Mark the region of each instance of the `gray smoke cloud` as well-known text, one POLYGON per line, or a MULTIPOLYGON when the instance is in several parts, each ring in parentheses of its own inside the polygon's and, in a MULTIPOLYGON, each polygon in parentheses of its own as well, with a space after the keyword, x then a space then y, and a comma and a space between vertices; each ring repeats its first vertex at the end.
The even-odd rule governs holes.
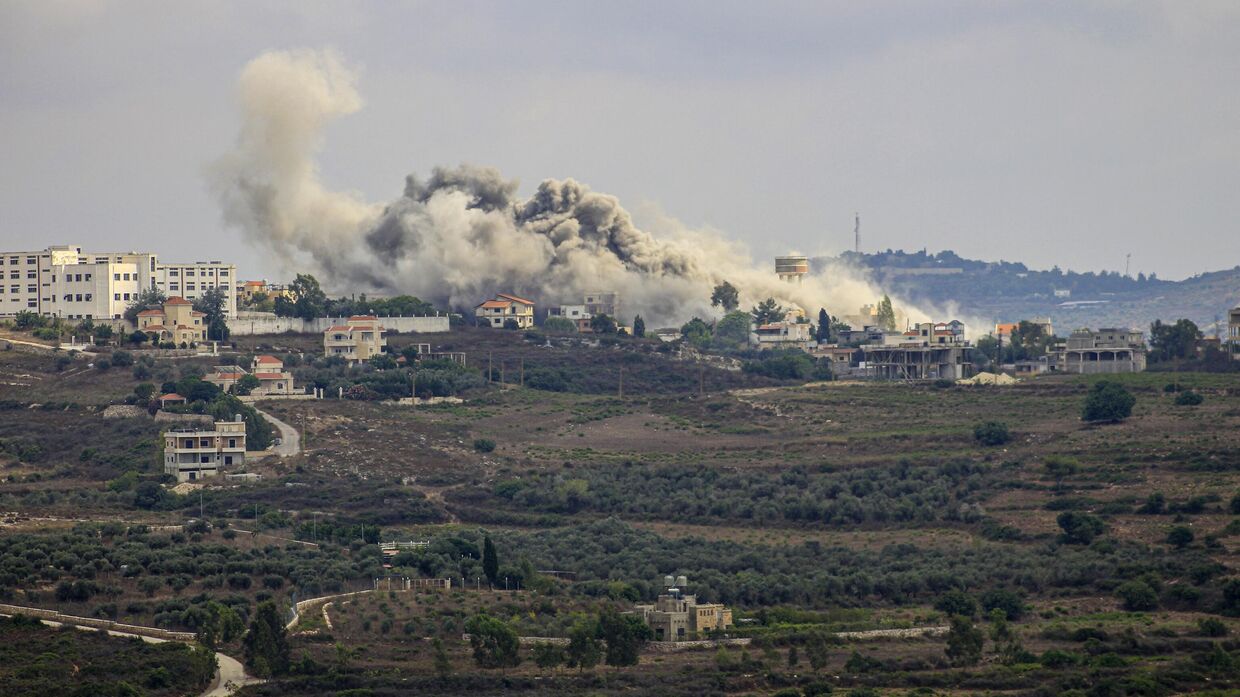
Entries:
MULTIPOLYGON (((434 169, 425 181, 410 174, 401 197, 385 205, 368 202, 355 193, 328 190, 321 183, 315 161, 326 123, 362 108, 354 73, 331 51, 294 50, 265 52, 245 66, 238 83, 243 119, 236 149, 210 166, 209 179, 227 222, 286 262, 288 272, 310 270, 332 292, 409 293, 440 305, 466 309, 498 292, 513 292, 545 304, 578 303, 586 290, 612 290, 620 292, 626 321, 639 312, 653 326, 683 322, 693 315, 710 316, 709 297, 714 284, 726 279, 739 289, 745 305, 770 297, 815 314, 820 306, 842 315, 883 294, 860 276, 846 271, 811 277, 799 285, 778 281, 770 263, 757 267, 743 247, 712 231, 692 230, 669 219, 658 221, 659 235, 639 229, 617 199, 571 179, 542 181, 528 199, 517 196, 518 184, 491 167, 468 165, 434 169)), ((925 314, 905 306, 909 319, 923 319, 925 314)))

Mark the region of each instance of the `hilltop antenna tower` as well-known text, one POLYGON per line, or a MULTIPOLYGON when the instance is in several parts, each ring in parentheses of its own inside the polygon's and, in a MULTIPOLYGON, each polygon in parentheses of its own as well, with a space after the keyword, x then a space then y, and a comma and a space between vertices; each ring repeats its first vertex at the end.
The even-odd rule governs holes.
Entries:
POLYGON ((1131 253, 1126 254, 1125 273, 1124 275, 1126 278, 1129 277, 1130 264, 1131 257, 1131 253))
POLYGON ((860 244, 861 240, 860 233, 860 218, 859 213, 855 213, 855 223, 854 227, 855 239, 855 253, 860 254, 860 244))

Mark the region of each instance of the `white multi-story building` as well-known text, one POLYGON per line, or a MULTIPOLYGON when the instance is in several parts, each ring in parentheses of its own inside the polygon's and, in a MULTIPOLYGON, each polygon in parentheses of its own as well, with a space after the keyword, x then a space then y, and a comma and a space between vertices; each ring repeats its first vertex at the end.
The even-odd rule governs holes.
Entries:
POLYGON ((161 264, 153 252, 87 252, 75 245, 56 245, 37 252, 0 252, 0 316, 11 316, 23 311, 72 319, 119 320, 128 306, 143 289, 158 288, 170 296, 178 296, 193 300, 209 289, 218 287, 226 291, 225 313, 232 316, 236 311, 235 266, 218 261, 198 262, 191 264, 161 264))

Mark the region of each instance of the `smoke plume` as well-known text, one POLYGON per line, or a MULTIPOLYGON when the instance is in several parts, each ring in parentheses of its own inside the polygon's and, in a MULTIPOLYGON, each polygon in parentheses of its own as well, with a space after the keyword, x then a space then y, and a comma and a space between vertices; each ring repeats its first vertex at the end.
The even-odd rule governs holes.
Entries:
MULTIPOLYGON (((337 292, 409 293, 445 307, 468 308, 498 292, 514 292, 543 304, 580 303, 584 291, 614 290, 620 292, 625 321, 640 312, 652 326, 682 322, 694 315, 708 317, 712 286, 726 279, 738 288, 745 307, 769 296, 814 315, 821 306, 840 316, 882 296, 880 291, 850 272, 810 276, 800 285, 778 281, 769 262, 757 267, 743 248, 714 232, 690 230, 672 220, 658 221, 659 236, 639 229, 615 197, 592 190, 572 179, 542 181, 528 199, 517 195, 518 184, 491 167, 468 165, 433 169, 428 178, 408 175, 402 196, 386 204, 369 203, 356 194, 325 189, 314 162, 326 123, 362 108, 353 73, 333 51, 266 52, 246 65, 238 82, 243 119, 236 149, 211 166, 210 179, 227 223, 243 230, 250 239, 291 263, 288 271, 313 271, 327 289, 337 292)), ((922 314, 905 308, 912 320, 922 314)))

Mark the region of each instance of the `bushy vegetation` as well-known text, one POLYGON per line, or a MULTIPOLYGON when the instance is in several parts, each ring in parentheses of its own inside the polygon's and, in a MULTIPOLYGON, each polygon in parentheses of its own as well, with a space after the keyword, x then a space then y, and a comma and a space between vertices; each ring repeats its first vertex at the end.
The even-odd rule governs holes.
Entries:
POLYGON ((134 695, 153 697, 167 697, 200 693, 215 675, 216 661, 214 654, 208 650, 176 642, 152 644, 135 639, 112 637, 102 633, 80 631, 67 627, 57 629, 43 625, 33 618, 17 617, 0 619, 0 693, 7 695, 63 695, 67 697, 88 697, 134 695))

